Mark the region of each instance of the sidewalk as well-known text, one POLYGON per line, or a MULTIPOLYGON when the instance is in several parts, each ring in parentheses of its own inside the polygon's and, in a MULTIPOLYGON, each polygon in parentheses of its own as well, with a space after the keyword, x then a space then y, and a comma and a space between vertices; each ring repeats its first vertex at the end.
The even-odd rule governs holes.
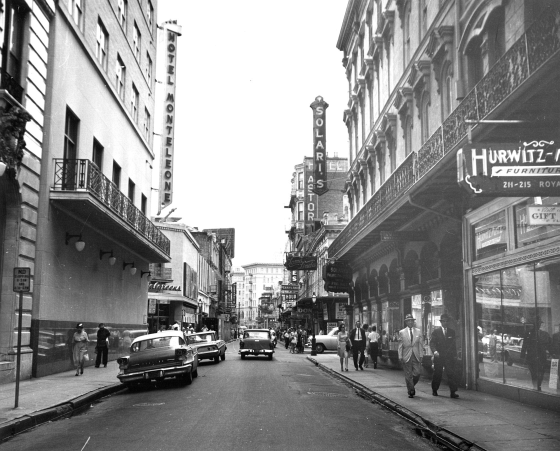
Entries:
POLYGON ((450 399, 448 386, 441 384, 438 397, 432 396, 431 381, 422 379, 417 384, 415 398, 408 398, 403 372, 399 370, 385 369, 381 364, 374 370, 371 366, 361 371, 355 371, 351 357, 349 363, 349 372, 340 372, 340 359, 335 353, 323 354, 311 357, 306 352, 307 358, 326 371, 335 374, 351 383, 359 391, 366 392, 368 398, 380 403, 413 421, 423 429, 425 425, 429 429, 445 435, 448 430, 455 442, 463 438, 467 449, 484 449, 490 451, 543 450, 560 450, 560 414, 552 411, 531 406, 475 391, 459 390, 460 399, 450 399))
POLYGON ((125 388, 117 379, 118 369, 117 361, 110 361, 106 368, 85 367, 83 375, 76 377, 75 370, 55 374, 35 379, 20 381, 18 409, 14 409, 15 401, 15 383, 0 385, 0 441, 14 434, 51 420, 64 416, 70 416, 74 410, 87 405, 100 398, 125 388))

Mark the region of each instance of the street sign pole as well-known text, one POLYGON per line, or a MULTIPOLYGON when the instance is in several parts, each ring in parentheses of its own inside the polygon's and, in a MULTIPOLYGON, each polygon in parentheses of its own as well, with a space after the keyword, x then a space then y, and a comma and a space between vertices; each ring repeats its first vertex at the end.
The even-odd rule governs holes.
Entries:
POLYGON ((17 356, 16 354, 16 378, 15 401, 14 409, 18 409, 19 397, 19 387, 21 363, 21 346, 22 328, 23 294, 25 292, 30 292, 30 268, 14 268, 13 279, 13 292, 19 292, 19 304, 18 327, 17 356))

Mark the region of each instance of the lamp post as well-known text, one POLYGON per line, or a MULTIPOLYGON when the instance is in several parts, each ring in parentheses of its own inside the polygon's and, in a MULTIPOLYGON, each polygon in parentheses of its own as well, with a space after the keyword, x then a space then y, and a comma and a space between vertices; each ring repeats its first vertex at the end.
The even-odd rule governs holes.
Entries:
POLYGON ((313 292, 312 299, 312 331, 311 352, 310 356, 316 356, 317 354, 316 348, 315 327, 315 307, 317 298, 315 292, 313 292))

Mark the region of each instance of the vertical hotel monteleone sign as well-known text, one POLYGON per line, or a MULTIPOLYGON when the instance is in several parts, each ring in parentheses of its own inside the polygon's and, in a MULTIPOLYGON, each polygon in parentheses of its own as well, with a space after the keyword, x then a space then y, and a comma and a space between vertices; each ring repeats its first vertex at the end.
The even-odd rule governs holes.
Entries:
POLYGON ((158 215, 165 208, 171 204, 173 200, 173 179, 175 115, 175 94, 177 54, 177 37, 181 35, 181 26, 177 25, 176 21, 170 21, 163 24, 164 39, 165 47, 164 51, 165 59, 165 76, 163 80, 164 90, 164 105, 162 129, 162 142, 160 164, 160 171, 159 194, 158 215))
POLYGON ((313 192, 319 196, 325 194, 328 190, 326 185, 327 179, 326 150, 326 110, 329 105, 325 102, 321 96, 318 96, 310 106, 313 110, 313 146, 314 150, 313 157, 313 192))

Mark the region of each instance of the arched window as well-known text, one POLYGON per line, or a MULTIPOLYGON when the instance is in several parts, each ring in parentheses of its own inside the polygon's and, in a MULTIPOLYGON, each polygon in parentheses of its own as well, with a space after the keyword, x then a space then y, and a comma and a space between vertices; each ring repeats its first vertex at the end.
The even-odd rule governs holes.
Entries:
POLYGON ((442 102, 442 121, 446 119, 450 114, 453 109, 453 88, 452 65, 450 64, 446 66, 446 67, 443 73, 443 79, 442 102))

